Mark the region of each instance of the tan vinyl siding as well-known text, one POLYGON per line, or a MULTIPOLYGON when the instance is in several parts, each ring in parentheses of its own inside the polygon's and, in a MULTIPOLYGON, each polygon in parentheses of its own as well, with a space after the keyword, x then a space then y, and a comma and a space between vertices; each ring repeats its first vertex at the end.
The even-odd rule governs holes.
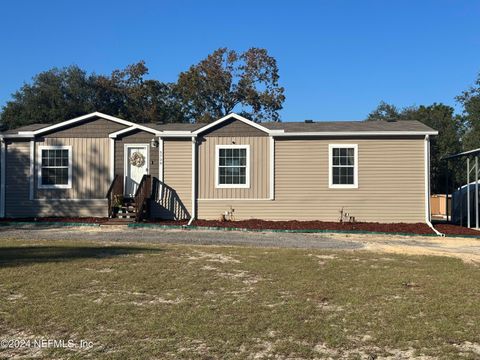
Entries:
POLYGON ((237 137, 208 137, 201 140, 198 149, 198 187, 199 191, 198 198, 203 199, 265 199, 269 198, 269 182, 270 177, 269 165, 270 137, 237 137), (250 188, 216 188, 216 145, 230 145, 232 144, 239 145, 250 145, 250 188))
POLYGON ((27 141, 8 143, 6 149, 5 204, 5 216, 8 217, 25 216, 30 209, 31 204, 29 200, 30 162, 30 143, 27 141))
POLYGON ((51 133, 43 136, 45 137, 64 138, 108 138, 109 134, 120 130, 126 128, 126 126, 112 121, 100 118, 96 118, 98 119, 89 120, 82 123, 77 123, 72 126, 62 129, 56 130, 51 133))
POLYGON ((236 219, 257 218, 275 220, 287 220, 291 219, 308 220, 338 221, 339 212, 342 208, 360 221, 395 222, 425 222, 424 171, 424 148, 423 139, 385 139, 333 140, 311 139, 289 140, 276 140, 275 149, 275 201, 240 200, 236 201, 220 200, 199 200, 198 209, 198 219, 216 219, 225 211, 233 207, 236 219), (328 183, 328 144, 358 144, 358 189, 330 189, 328 183))
POLYGON ((102 217, 107 215, 107 205, 106 200, 91 200, 87 199, 78 201, 69 199, 65 200, 54 200, 50 199, 44 200, 30 200, 30 143, 27 141, 19 141, 7 145, 6 162, 6 200, 5 198, 6 217, 30 217, 45 216, 60 217, 64 216, 75 217, 97 216, 102 217))
POLYGON ((192 193, 192 144, 190 139, 186 140, 169 140, 165 139, 163 147, 164 155, 164 179, 165 187, 159 188, 158 200, 158 204, 163 207, 161 217, 180 219, 189 218, 191 213, 192 193))
POLYGON ((110 151, 108 138, 44 138, 43 141, 37 141, 36 146, 35 157, 38 162, 39 151, 39 146, 61 145, 72 147, 72 187, 69 189, 37 189, 38 175, 38 164, 36 164, 35 171, 35 199, 104 199, 111 183, 110 176, 110 151))

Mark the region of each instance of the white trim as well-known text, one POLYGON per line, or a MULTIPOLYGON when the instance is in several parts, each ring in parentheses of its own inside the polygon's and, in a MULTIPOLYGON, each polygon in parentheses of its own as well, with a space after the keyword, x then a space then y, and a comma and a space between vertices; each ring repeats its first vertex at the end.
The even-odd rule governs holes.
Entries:
POLYGON ((35 174, 34 168, 35 160, 35 141, 31 139, 30 144, 30 165, 29 192, 29 200, 33 200, 34 198, 34 194, 35 188, 34 190, 35 174))
POLYGON ((425 175, 424 173, 425 179, 424 183, 425 189, 424 188, 425 195, 425 218, 428 223, 431 220, 430 215, 430 171, 429 166, 430 168, 429 149, 430 146, 429 135, 425 136, 424 147, 424 157, 425 175))
POLYGON ((163 138, 159 138, 159 147, 158 145, 159 151, 159 165, 158 163, 159 169, 159 180, 162 182, 164 182, 164 142, 163 138))
POLYGON ((162 133, 158 131, 141 125, 136 124, 136 125, 131 126, 117 131, 113 133, 110 133, 109 136, 111 138, 116 138, 120 135, 136 130, 140 130, 148 132, 158 136, 162 133))
POLYGON ((269 180, 270 185, 270 189, 269 190, 270 194, 269 198, 270 200, 274 200, 275 196, 275 141, 273 137, 270 137, 269 141, 270 149, 269 147, 270 155, 269 159, 270 163, 269 165, 270 177, 270 182, 269 180))
POLYGON ((109 166, 110 181, 111 183, 114 179, 115 175, 115 140, 112 138, 110 138, 109 141, 109 149, 110 155, 109 153, 110 168, 109 166))
POLYGON ((197 177, 196 171, 197 173, 196 164, 197 160, 196 137, 192 136, 191 140, 192 144, 192 148, 191 159, 192 162, 191 167, 191 187, 192 185, 191 192, 191 216, 188 225, 192 225, 191 224, 196 218, 196 199, 197 195, 196 190, 196 181, 197 177))
POLYGON ((278 134, 274 134, 274 136, 283 137, 299 137, 297 136, 308 137, 322 136, 337 137, 350 136, 354 137, 373 136, 415 136, 434 135, 438 135, 438 131, 352 131, 348 132, 290 132, 278 134))
POLYGON ((34 137, 30 132, 27 134, 22 133, 24 132, 20 132, 17 134, 6 134, 0 135, 0 139, 9 139, 14 138, 12 139, 19 138, 23 139, 26 138, 32 138, 34 137))
POLYGON ((442 233, 435 228, 431 222, 430 207, 430 197, 431 199, 430 190, 430 138, 426 134, 424 142, 424 172, 425 194, 425 199, 424 197, 425 205, 425 221, 428 226, 439 236, 446 236, 442 233))
POLYGON ((329 178, 329 188, 334 189, 358 189, 358 144, 329 144, 328 149, 328 164, 329 170, 328 168, 329 178), (333 164, 332 161, 333 149, 336 148, 354 148, 354 184, 333 184, 333 173, 332 168, 333 164))
POLYGON ((215 187, 223 189, 238 188, 250 188, 250 145, 247 144, 243 145, 216 145, 215 148, 215 187), (220 149, 246 149, 246 180, 245 184, 219 184, 219 155, 220 149))
POLYGON ((125 120, 112 116, 98 112, 94 112, 89 114, 88 114, 56 124, 42 128, 38 130, 30 132, 22 132, 22 134, 29 135, 37 135, 70 125, 74 124, 93 117, 98 117, 118 123, 124 125, 134 127, 145 130, 151 132, 157 132, 157 130, 152 129, 139 124, 138 124, 125 120))
POLYGON ((42 145, 38 147, 37 162, 37 189, 68 189, 72 188, 72 145, 42 145), (56 185, 42 185, 42 150, 63 150, 68 150, 68 184, 56 185))
POLYGON ((218 125, 225 121, 226 121, 232 118, 236 119, 268 134, 280 134, 284 133, 284 130, 271 130, 257 123, 239 115, 234 113, 231 113, 219 119, 192 132, 193 135, 197 135, 204 132, 209 129, 218 125))
POLYGON ((6 167, 6 145, 3 139, 0 143, 0 152, 1 150, 0 159, 0 217, 3 218, 5 217, 5 191, 6 173, 5 175, 6 167))
POLYGON ((128 159, 128 148, 131 147, 142 147, 146 148, 146 166, 147 164, 146 173, 147 175, 150 174, 150 144, 146 143, 131 143, 127 144, 124 144, 124 187, 123 192, 125 196, 126 194, 126 189, 127 183, 126 179, 127 175, 128 159))

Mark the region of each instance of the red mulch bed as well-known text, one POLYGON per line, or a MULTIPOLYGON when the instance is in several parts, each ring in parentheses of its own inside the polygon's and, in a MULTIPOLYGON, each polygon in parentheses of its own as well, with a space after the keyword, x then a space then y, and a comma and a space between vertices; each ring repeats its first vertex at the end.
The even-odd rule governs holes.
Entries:
POLYGON ((38 223, 45 222, 51 222, 72 223, 96 223, 100 224, 106 222, 109 218, 87 217, 74 218, 64 217, 40 217, 36 218, 8 218, 0 219, 0 222, 40 222, 38 223))
MULTIPOLYGON (((433 234, 433 232, 426 224, 420 223, 413 224, 401 223, 384 224, 380 223, 368 223, 364 222, 350 223, 329 222, 315 221, 271 221, 252 219, 251 220, 235 221, 197 220, 191 225, 203 227, 214 227, 237 228, 260 230, 266 229, 279 230, 330 230, 353 231, 386 232, 384 233, 409 233, 425 235, 426 234, 433 234)), ((156 221, 153 223, 164 225, 185 225, 187 222, 175 221, 156 221)))
POLYGON ((480 231, 476 230, 470 229, 469 228, 451 224, 434 224, 435 228, 442 233, 446 234, 447 235, 458 235, 479 236, 480 238, 480 231))
MULTIPOLYGON (((235 221, 201 220, 194 221, 192 225, 202 227, 213 227, 240 228, 258 230, 313 230, 358 231, 394 233, 407 233, 423 235, 432 234, 434 233, 425 223, 416 223, 412 224, 404 223, 372 223, 366 222, 348 223, 313 221, 271 221, 252 219, 251 220, 235 221)), ((11 222, 39 222, 83 223, 100 224, 107 222, 109 218, 85 217, 81 218, 65 217, 40 217, 38 218, 8 218, 0 219, 0 223, 11 222)), ((475 230, 451 224, 445 224, 441 223, 434 226, 437 230, 447 235, 457 235, 480 236, 480 231, 475 230)), ((182 226, 187 225, 188 220, 151 220, 146 223, 170 226, 182 226)))

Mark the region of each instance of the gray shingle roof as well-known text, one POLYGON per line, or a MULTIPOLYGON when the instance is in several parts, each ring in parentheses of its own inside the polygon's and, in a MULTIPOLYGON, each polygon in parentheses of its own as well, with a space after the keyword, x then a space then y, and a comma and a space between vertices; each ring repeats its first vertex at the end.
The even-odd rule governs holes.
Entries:
POLYGON ((418 121, 405 121, 400 121, 391 122, 383 121, 340 121, 330 122, 320 121, 311 123, 299 122, 271 123, 264 123, 260 124, 271 130, 283 130, 287 133, 300 132, 362 132, 366 131, 370 132, 395 131, 432 131, 433 129, 418 121))
MULTIPOLYGON (((312 123, 298 122, 273 122, 261 123, 261 125, 271 130, 283 130, 287 133, 330 132, 391 132, 414 131, 423 132, 434 130, 419 121, 413 120, 403 120, 401 121, 388 122, 386 121, 316 121, 312 123)), ((204 124, 175 123, 161 124, 147 123, 142 125, 161 131, 194 131, 206 125, 204 124)), ((21 131, 35 131, 52 124, 31 124, 14 129, 7 130, 2 134, 15 134, 21 131)))
POLYGON ((52 124, 47 124, 33 123, 35 124, 31 124, 20 127, 17 128, 4 131, 3 134, 15 134, 21 131, 35 131, 48 126, 52 124))

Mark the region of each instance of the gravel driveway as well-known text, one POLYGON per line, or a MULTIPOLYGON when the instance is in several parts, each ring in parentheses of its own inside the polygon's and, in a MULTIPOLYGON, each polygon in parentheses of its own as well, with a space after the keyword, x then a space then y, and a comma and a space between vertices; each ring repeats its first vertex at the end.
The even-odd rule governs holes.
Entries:
POLYGON ((213 245, 236 245, 270 247, 337 249, 358 249, 363 247, 362 243, 338 239, 333 239, 326 235, 293 233, 263 233, 228 231, 167 230, 151 228, 129 228, 122 226, 82 227, 57 227, 37 225, 23 225, 19 226, 8 226, 0 228, 0 238, 11 238, 29 240, 80 240, 138 242, 213 245))
POLYGON ((105 242, 130 242, 187 244, 208 245, 234 245, 268 247, 309 248, 339 250, 368 250, 378 252, 396 253, 414 255, 433 255, 457 257, 465 261, 480 264, 480 239, 464 238, 447 238, 428 236, 409 236, 366 234, 290 233, 220 231, 186 230, 167 230, 151 228, 129 228, 121 226, 83 227, 58 227, 26 224, 0 227, 0 240, 9 238, 25 240, 81 240, 105 242))

